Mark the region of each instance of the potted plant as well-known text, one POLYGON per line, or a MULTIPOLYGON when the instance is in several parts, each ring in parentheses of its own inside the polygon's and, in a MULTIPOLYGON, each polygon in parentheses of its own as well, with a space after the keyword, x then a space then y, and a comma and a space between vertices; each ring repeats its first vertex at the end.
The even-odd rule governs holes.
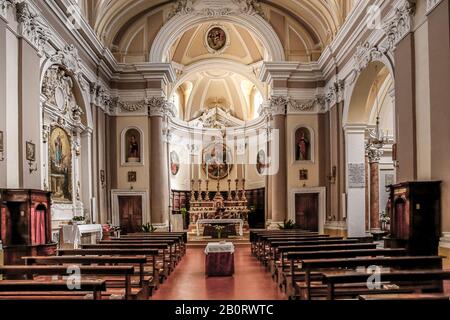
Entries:
POLYGON ((75 224, 85 224, 85 217, 83 216, 75 216, 72 218, 72 222, 75 224))
POLYGON ((156 229, 156 227, 155 227, 149 223, 143 224, 141 228, 142 232, 147 233, 153 233, 156 229))
POLYGON ((186 221, 187 214, 188 212, 186 208, 181 208, 180 211, 182 215, 183 221, 183 229, 187 229, 188 221, 186 221))
POLYGON ((295 229, 296 227, 295 223, 291 220, 284 220, 283 225, 278 225, 281 230, 295 229))

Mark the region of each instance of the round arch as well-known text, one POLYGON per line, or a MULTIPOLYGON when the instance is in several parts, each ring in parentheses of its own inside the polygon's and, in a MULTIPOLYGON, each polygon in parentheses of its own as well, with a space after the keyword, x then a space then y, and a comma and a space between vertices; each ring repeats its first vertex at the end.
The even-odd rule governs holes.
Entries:
POLYGON ((351 85, 347 87, 346 94, 345 94, 342 127, 353 124, 360 124, 366 122, 364 108, 366 106, 373 84, 377 77, 379 72, 384 68, 387 69, 395 85, 394 70, 392 65, 389 60, 381 59, 374 59, 367 64, 360 72, 354 71, 356 73, 355 80, 351 82, 351 85))
MULTIPOLYGON (((217 21, 217 17, 213 17, 185 14, 187 15, 178 15, 169 20, 159 31, 153 43, 150 53, 149 61, 152 63, 164 63, 168 62, 167 54, 172 45, 181 34, 185 31, 200 24, 210 22, 217 21)), ((251 31, 261 42, 268 52, 268 56, 263 59, 267 61, 285 61, 285 54, 282 44, 275 31, 270 24, 258 15, 254 15, 240 14, 241 15, 220 16, 221 21, 237 24, 251 31)))

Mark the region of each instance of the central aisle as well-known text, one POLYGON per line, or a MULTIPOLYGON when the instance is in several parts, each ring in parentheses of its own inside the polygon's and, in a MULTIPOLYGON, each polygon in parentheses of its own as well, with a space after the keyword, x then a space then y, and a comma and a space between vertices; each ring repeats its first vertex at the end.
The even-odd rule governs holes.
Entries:
POLYGON ((205 273, 205 260, 204 247, 188 247, 186 255, 166 282, 161 285, 152 298, 154 300, 275 300, 286 299, 284 295, 278 289, 271 277, 251 254, 250 249, 250 245, 237 245, 235 248, 235 273, 233 277, 214 277, 206 278, 205 273))

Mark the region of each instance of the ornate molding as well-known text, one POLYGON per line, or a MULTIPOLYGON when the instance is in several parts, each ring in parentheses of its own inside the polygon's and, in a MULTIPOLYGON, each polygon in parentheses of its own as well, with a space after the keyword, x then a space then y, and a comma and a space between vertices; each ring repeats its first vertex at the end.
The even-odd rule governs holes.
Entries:
POLYGON ((5 19, 7 19, 7 13, 9 8, 16 5, 16 0, 0 0, 0 16, 4 18, 5 19))
POLYGON ((39 14, 33 11, 32 10, 27 2, 18 2, 16 6, 17 21, 19 22, 19 31, 20 35, 28 41, 40 51, 42 51, 50 37, 50 33, 49 29, 46 24, 42 19, 39 14))
POLYGON ((369 162, 370 163, 377 163, 380 161, 381 157, 383 154, 383 150, 378 149, 369 147, 366 143, 366 155, 368 156, 369 162))
POLYGON ((302 100, 290 99, 288 105, 288 113, 293 113, 316 112, 322 112, 326 110, 325 96, 323 95, 318 95, 314 98, 309 100, 302 100))
POLYGON ((328 87, 327 91, 324 98, 325 100, 326 105, 329 108, 343 101, 344 99, 345 81, 343 80, 338 80, 328 87))
POLYGON ((272 96, 268 102, 262 105, 259 111, 260 116, 270 117, 278 115, 286 115, 287 108, 290 103, 290 99, 289 97, 281 96, 272 96))
POLYGON ((443 0, 427 0, 426 5, 426 13, 427 15, 431 13, 442 1, 443 0))
POLYGON ((149 112, 149 116, 151 117, 155 117, 159 116, 162 117, 166 116, 171 117, 175 117, 175 109, 174 105, 166 100, 162 97, 150 97, 146 102, 148 106, 149 112))
POLYGON ((370 63, 374 61, 378 61, 385 62, 384 58, 388 59, 387 54, 391 47, 389 45, 385 47, 373 46, 368 42, 366 42, 357 46, 356 51, 353 57, 353 69, 348 82, 349 85, 353 84, 356 80, 362 71, 367 68, 370 63))
POLYGON ((76 78, 82 90, 87 90, 87 84, 83 77, 82 66, 82 61, 79 56, 78 51, 74 45, 67 45, 63 50, 59 50, 57 53, 50 57, 50 61, 55 64, 58 64, 64 67, 69 74, 76 78))
POLYGON ((174 6, 172 12, 169 13, 168 20, 169 20, 176 16, 188 15, 192 15, 210 17, 219 17, 235 15, 249 15, 253 16, 258 15, 266 20, 266 18, 259 0, 211 0, 203 1, 183 0, 178 0, 174 6))
POLYGON ((46 103, 50 105, 61 115, 76 123, 80 123, 83 112, 81 108, 76 101, 73 90, 74 84, 71 76, 67 74, 67 71, 59 66, 55 65, 47 70, 44 76, 42 88, 42 93, 46 100, 46 103))
POLYGON ((413 17, 415 13, 415 7, 416 9, 415 1, 411 0, 403 0, 401 4, 396 8, 394 16, 385 23, 383 27, 385 33, 387 37, 387 46, 389 50, 395 50, 397 45, 406 35, 410 33, 413 27, 413 17))
POLYGON ((112 99, 109 93, 105 88, 104 86, 92 83, 90 86, 91 102, 93 104, 100 107, 101 108, 105 111, 107 112, 111 112, 111 109, 112 99))
POLYGON ((139 101, 135 102, 126 102, 122 101, 117 97, 115 97, 111 99, 110 111, 113 112, 117 110, 123 111, 126 112, 136 112, 140 111, 145 110, 146 105, 146 101, 144 100, 139 101))

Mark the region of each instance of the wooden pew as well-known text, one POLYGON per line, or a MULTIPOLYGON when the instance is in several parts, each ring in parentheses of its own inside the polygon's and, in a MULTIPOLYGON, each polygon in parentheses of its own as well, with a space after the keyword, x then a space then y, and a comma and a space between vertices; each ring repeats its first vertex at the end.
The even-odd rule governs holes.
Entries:
POLYGON ((186 251, 186 243, 188 242, 187 233, 188 232, 154 232, 152 233, 132 233, 124 235, 120 235, 122 236, 118 239, 141 239, 154 238, 169 237, 174 238, 178 240, 183 254, 184 255, 186 251))
MULTIPOLYGON (((133 290, 131 283, 131 276, 135 274, 134 266, 79 266, 81 276, 110 277, 120 277, 123 281, 124 296, 126 300, 130 300, 135 299, 140 296, 142 290, 133 290)), ((70 276, 67 266, 4 266, 0 268, 0 273, 7 279, 14 277, 25 277, 29 280, 36 276, 70 276)))
POLYGON ((273 241, 268 239, 268 244, 263 253, 264 257, 260 258, 262 263, 270 266, 270 261, 277 261, 277 248, 283 246, 300 246, 305 245, 314 246, 322 245, 345 244, 349 244, 356 243, 356 240, 339 239, 335 240, 333 239, 305 240, 299 239, 301 240, 286 240, 284 241, 277 239, 273 241), (269 252, 266 251, 269 250, 269 252))
POLYGON ((104 244, 89 244, 81 245, 81 249, 156 249, 160 250, 160 256, 164 271, 164 277, 166 277, 172 272, 173 268, 173 259, 172 250, 170 244, 163 242, 158 243, 142 244, 128 244, 124 243, 104 244), (169 252, 169 256, 167 258, 166 253, 169 252))
POLYGON ((46 281, 20 280, 0 280, 0 300, 53 300, 84 299, 90 294, 92 294, 92 300, 102 300, 102 292, 106 291, 106 282, 103 280, 81 280, 79 283, 79 289, 69 289, 67 285, 67 281, 58 280, 46 281))
MULTIPOLYGON (((382 282, 411 283, 415 283, 415 291, 422 291, 422 288, 419 284, 424 282, 437 281, 441 282, 435 289, 438 293, 442 293, 442 280, 450 280, 450 270, 432 269, 427 269, 425 270, 408 270, 380 272, 380 278, 382 282)), ((336 285, 341 284, 351 284, 366 283, 368 276, 368 274, 353 272, 347 272, 349 273, 341 274, 323 273, 322 283, 327 286, 327 300, 334 300, 336 297, 336 285)), ((368 294, 374 294, 368 289, 368 294)), ((385 289, 383 293, 387 293, 385 289)))
POLYGON ((390 249, 376 248, 370 249, 345 249, 345 246, 342 250, 320 251, 307 251, 287 252, 288 260, 291 264, 279 268, 279 277, 281 280, 279 284, 282 288, 285 286, 286 294, 291 297, 295 297, 299 295, 295 281, 306 281, 306 272, 300 267, 296 268, 295 261, 318 259, 354 258, 359 257, 374 257, 378 256, 389 257, 405 256, 407 254, 407 250, 402 248, 390 249))
POLYGON ((262 230, 260 231, 250 231, 250 236, 251 250, 252 254, 256 254, 256 253, 260 246, 262 237, 263 237, 267 235, 272 235, 276 236, 277 235, 281 236, 294 235, 303 235, 304 237, 311 236, 319 236, 319 232, 309 232, 302 230, 262 230))
MULTIPOLYGON (((89 257, 104 256, 108 257, 111 256, 145 256, 147 260, 151 267, 150 275, 152 276, 153 280, 152 285, 156 288, 158 287, 159 283, 164 275, 164 264, 161 271, 157 266, 157 257, 159 253, 159 249, 60 249, 56 252, 58 256, 89 256, 89 257)), ((145 272, 145 266, 144 269, 145 272)))
POLYGON ((174 263, 175 265, 180 261, 182 257, 185 253, 185 249, 183 248, 179 238, 164 238, 157 237, 153 238, 112 238, 109 240, 103 240, 99 241, 99 244, 150 244, 167 243, 169 246, 169 250, 172 254, 174 263))
POLYGON ((403 293, 401 294, 381 294, 363 295, 359 295, 357 299, 364 301, 377 301, 382 300, 387 301, 385 300, 396 301, 450 301, 450 295, 439 293, 432 294, 430 293, 424 294, 426 293, 403 293))
POLYGON ((25 265, 68 265, 66 264, 75 265, 124 265, 138 265, 138 281, 135 285, 132 278, 132 285, 141 288, 143 292, 143 299, 148 300, 152 293, 152 284, 154 279, 153 276, 145 276, 144 267, 147 262, 147 256, 76 256, 38 256, 22 257, 25 261, 25 265))
MULTIPOLYGON (((322 259, 301 260, 301 268, 305 273, 305 282, 295 282, 296 289, 303 290, 305 294, 304 297, 307 299, 311 299, 312 295, 311 288, 312 290, 311 275, 312 271, 320 272, 322 275, 325 272, 330 272, 334 274, 339 273, 338 270, 345 268, 351 268, 376 266, 383 267, 411 269, 442 269, 442 257, 436 256, 403 256, 399 257, 367 257, 322 259)), ((291 270, 294 270, 293 261, 291 259, 291 270)), ((315 289, 321 289, 321 286, 316 286, 315 289)), ((366 279, 369 276, 365 273, 366 279)))

